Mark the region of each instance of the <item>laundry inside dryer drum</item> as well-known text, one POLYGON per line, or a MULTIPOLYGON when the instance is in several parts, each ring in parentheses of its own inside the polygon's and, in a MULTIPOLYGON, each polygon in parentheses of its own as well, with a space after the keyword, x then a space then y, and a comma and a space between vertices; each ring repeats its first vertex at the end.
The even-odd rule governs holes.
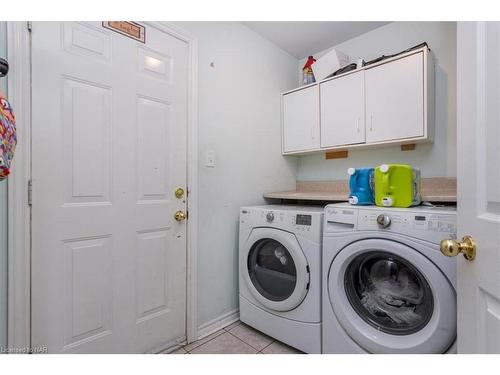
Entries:
POLYGON ((296 281, 296 267, 292 257, 288 250, 279 242, 273 239, 263 239, 256 242, 252 247, 249 253, 247 262, 249 275, 252 282, 256 289, 267 299, 273 301, 283 301, 290 297, 295 289, 296 281))
POLYGON ((414 333, 425 327, 431 318, 434 306, 432 292, 428 283, 420 271, 406 260, 394 254, 388 252, 375 250, 366 252, 355 257, 347 267, 344 278, 345 289, 349 302, 360 317, 378 330, 395 335, 406 335, 414 333))

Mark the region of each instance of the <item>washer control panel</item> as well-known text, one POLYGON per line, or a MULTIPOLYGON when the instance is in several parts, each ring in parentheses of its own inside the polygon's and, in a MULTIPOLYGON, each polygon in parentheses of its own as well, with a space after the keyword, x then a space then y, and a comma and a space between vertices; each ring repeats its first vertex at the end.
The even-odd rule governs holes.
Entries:
POLYGON ((389 211, 380 212, 373 210, 359 210, 357 230, 381 230, 393 232, 419 238, 422 238, 422 233, 426 232, 425 238, 432 241, 438 241, 448 238, 456 239, 456 215, 451 213, 413 212, 389 211))
POLYGON ((424 238, 429 241, 436 242, 449 238, 456 239, 456 213, 454 209, 446 208, 416 207, 405 209, 397 209, 374 207, 355 207, 344 205, 333 205, 326 207, 325 214, 325 232, 354 231, 385 231, 397 233, 417 238, 424 238))

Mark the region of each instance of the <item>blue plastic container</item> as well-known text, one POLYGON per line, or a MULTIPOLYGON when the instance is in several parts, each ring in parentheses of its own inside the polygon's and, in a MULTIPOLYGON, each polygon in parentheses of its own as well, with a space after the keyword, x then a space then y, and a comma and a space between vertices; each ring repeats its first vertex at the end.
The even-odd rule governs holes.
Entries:
POLYGON ((349 177, 349 187, 350 191, 349 198, 349 203, 353 205, 374 205, 375 203, 373 190, 374 184, 374 168, 349 168, 348 171, 349 177))

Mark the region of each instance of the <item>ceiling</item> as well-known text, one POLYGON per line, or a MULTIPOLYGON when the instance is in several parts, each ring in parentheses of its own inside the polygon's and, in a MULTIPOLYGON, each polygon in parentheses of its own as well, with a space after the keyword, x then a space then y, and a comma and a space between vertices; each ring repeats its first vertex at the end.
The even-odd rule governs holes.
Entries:
POLYGON ((379 27, 389 23, 390 22, 361 22, 329 21, 325 22, 313 21, 308 22, 306 21, 297 22, 273 21, 271 22, 243 22, 246 26, 272 42, 282 49, 299 59, 306 57, 311 54, 321 51, 379 27))

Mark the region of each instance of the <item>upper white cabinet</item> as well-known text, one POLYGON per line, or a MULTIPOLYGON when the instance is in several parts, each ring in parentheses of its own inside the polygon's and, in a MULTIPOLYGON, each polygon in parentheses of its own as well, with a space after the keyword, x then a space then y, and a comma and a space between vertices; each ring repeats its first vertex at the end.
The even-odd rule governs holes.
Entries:
POLYGON ((424 68, 423 53, 418 53, 365 71, 366 107, 367 125, 366 142, 377 142, 417 137, 422 137, 424 133, 424 68))
POLYGON ((317 84, 282 95, 282 116, 283 120, 282 129, 283 152, 298 152, 318 149, 320 145, 319 112, 319 92, 317 84))
POLYGON ((365 109, 364 70, 349 75, 347 75, 341 79, 335 79, 320 83, 320 111, 321 147, 333 147, 356 144, 365 142, 365 109))
POLYGON ((434 130, 434 67, 429 49, 424 47, 317 83, 303 88, 284 93, 282 97, 282 110, 283 154, 295 154, 362 147, 432 141, 434 130))

